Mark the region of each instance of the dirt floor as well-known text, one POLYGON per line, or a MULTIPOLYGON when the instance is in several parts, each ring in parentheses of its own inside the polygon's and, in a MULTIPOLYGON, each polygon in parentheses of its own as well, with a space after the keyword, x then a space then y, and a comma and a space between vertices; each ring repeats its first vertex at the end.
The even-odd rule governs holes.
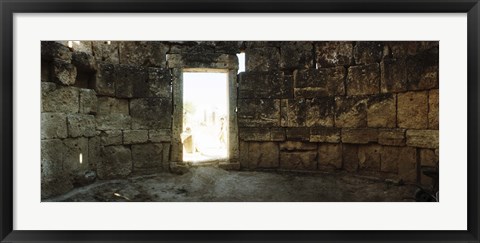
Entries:
POLYGON ((90 185, 75 189, 66 194, 44 201, 81 202, 89 202, 93 201, 108 202, 142 201, 149 202, 153 201, 182 202, 256 202, 260 201, 267 202, 339 202, 406 201, 414 201, 413 197, 416 187, 412 185, 398 185, 391 183, 356 177, 350 174, 340 173, 310 174, 267 172, 227 171, 213 167, 197 167, 182 175, 163 173, 147 176, 139 176, 121 180, 97 181, 90 185))

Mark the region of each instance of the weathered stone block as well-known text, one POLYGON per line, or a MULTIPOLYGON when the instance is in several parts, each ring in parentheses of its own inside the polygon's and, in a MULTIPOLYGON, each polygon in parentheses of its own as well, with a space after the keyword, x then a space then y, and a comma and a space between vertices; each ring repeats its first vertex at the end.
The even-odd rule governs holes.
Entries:
POLYGON ((406 144, 409 146, 424 148, 439 148, 439 131, 437 130, 407 130, 406 133, 406 144))
POLYGON ((239 131, 239 138, 244 141, 271 141, 271 136, 270 129, 266 128, 240 128, 239 131))
POLYGON ((336 169, 338 169, 342 168, 342 144, 336 144, 322 143, 318 145, 318 155, 319 159, 318 160, 319 166, 332 167, 336 169))
POLYGON ((286 128, 286 138, 287 140, 302 141, 309 141, 310 135, 310 129, 307 127, 293 127, 291 128, 286 128))
POLYGON ((97 130, 124 130, 131 129, 131 117, 126 115, 120 114, 111 114, 109 115, 99 115, 95 116, 96 120, 96 126, 97 130))
POLYGON ((340 41, 336 42, 334 41, 326 41, 322 42, 316 42, 316 55, 317 65, 320 67, 345 66, 352 64, 353 58, 353 47, 352 42, 348 42, 340 41))
POLYGON ((400 146, 404 146, 405 144, 405 129, 380 129, 378 132, 378 143, 384 145, 400 146))
POLYGON ((300 152, 280 152, 280 168, 284 169, 295 170, 316 170, 317 168, 317 151, 304 151, 300 152))
POLYGON ((63 166, 65 145, 63 144, 62 140, 58 139, 48 139, 41 141, 41 173, 42 177, 55 177, 60 175, 63 171, 63 166))
POLYGON ((282 120, 281 122, 282 126, 292 127, 299 126, 308 126, 306 127, 318 126, 333 127, 334 121, 334 101, 333 97, 323 97, 323 98, 286 100, 282 100, 281 106, 282 114, 282 120))
POLYGON ((91 114, 95 114, 97 111, 97 98, 95 90, 89 89, 80 89, 79 92, 80 99, 79 104, 79 111, 80 113, 91 114))
POLYGON ((376 64, 371 64, 360 66, 353 66, 348 69, 346 89, 347 91, 347 95, 366 95, 375 94, 379 93, 380 79, 380 68, 379 64, 375 63, 376 64))
POLYGON ((76 67, 69 62, 57 59, 56 58, 53 62, 53 69, 52 73, 53 77, 53 81, 64 85, 71 85, 75 84, 75 81, 77 76, 77 72, 76 67))
POLYGON ((379 95, 368 98, 367 115, 367 123, 368 127, 381 127, 388 128, 396 126, 396 95, 392 94, 388 94, 384 95, 379 95))
POLYGON ((335 128, 323 127, 314 127, 310 129, 310 142, 321 142, 332 143, 336 143, 340 142, 340 129, 335 128))
POLYGON ((78 137, 82 136, 89 137, 95 136, 96 132, 96 126, 95 117, 92 115, 80 114, 71 114, 67 116, 68 133, 70 137, 78 137))
POLYGON ((279 144, 280 146, 280 150, 283 151, 297 151, 316 150, 317 148, 317 144, 315 143, 304 142, 296 141, 286 141, 284 142, 279 144))
POLYGON ((408 90, 407 73, 406 64, 405 59, 386 59, 381 62, 381 92, 383 93, 398 92, 402 92, 408 90))
POLYGON ((377 142, 378 140, 378 131, 377 129, 365 128, 343 128, 341 132, 342 140, 343 143, 365 144, 366 144, 370 142, 377 142))
POLYGON ((355 97, 336 97, 335 100, 336 105, 335 118, 335 127, 367 127, 367 99, 363 98, 355 97))
POLYGON ((397 104, 397 119, 398 127, 403 128, 407 128, 424 129, 428 127, 428 95, 426 91, 424 92, 413 92, 399 93, 397 96, 398 101, 397 104))
POLYGON ((101 138, 99 136, 95 136, 88 139, 88 158, 90 170, 97 171, 97 163, 102 160, 101 159, 101 148, 103 147, 101 142, 101 138))
POLYGON ((148 83, 148 72, 147 68, 127 65, 115 65, 114 69, 115 87, 115 96, 121 98, 144 97, 146 92, 144 87, 147 87, 146 83, 148 83))
POLYGON ((127 99, 118 99, 110 97, 99 97, 98 100, 98 109, 97 111, 99 115, 117 114, 121 114, 128 115, 129 113, 129 104, 127 99))
POLYGON ((150 97, 167 98, 171 98, 172 94, 172 77, 170 73, 169 69, 163 68, 148 68, 148 82, 144 83, 138 83, 134 90, 135 95, 144 95, 138 97, 150 97))
POLYGON ((346 69, 341 66, 337 66, 339 67, 329 68, 311 69, 296 71, 294 72, 295 88, 294 92, 296 98, 315 98, 325 96, 345 95, 345 89, 344 82, 346 73, 346 69))
POLYGON ((280 55, 280 68, 285 69, 291 70, 296 69, 306 69, 314 67, 314 45, 312 42, 298 41, 293 41, 289 42, 284 42, 280 47, 281 50, 280 55))
POLYGON ((78 113, 79 109, 79 92, 78 88, 72 87, 58 87, 46 82, 42 82, 42 112, 55 112, 74 113, 78 113))
POLYGON ((399 147, 383 146, 381 153, 381 171, 386 172, 398 173, 399 177, 404 180, 408 182, 415 182, 417 177, 416 157, 416 149, 411 147, 399 147))
POLYGON ((382 59, 383 53, 383 42, 367 41, 357 41, 353 50, 353 54, 355 61, 356 64, 363 64, 378 63, 382 59))
POLYGON ((72 52, 67 46, 63 45, 60 43, 52 41, 41 41, 41 56, 42 60, 47 61, 52 61, 55 59, 60 59, 65 61, 70 62, 72 58, 72 52))
POLYGON ((151 143, 147 144, 132 145, 132 156, 134 168, 157 168, 162 169, 163 151, 163 145, 160 143, 151 143))
POLYGON ((96 61, 94 57, 92 55, 85 52, 77 51, 75 51, 72 56, 72 64, 74 64, 77 69, 83 72, 95 72, 97 68, 96 61))
POLYGON ((123 143, 126 144, 131 144, 146 143, 148 140, 148 130, 127 130, 123 131, 123 143))
POLYGON ((115 41, 92 41, 92 49, 93 55, 97 62, 101 62, 115 64, 119 64, 119 42, 115 41))
POLYGON ((120 53, 120 63, 125 64, 138 66, 159 67, 166 67, 166 54, 169 48, 168 46, 160 42, 152 41, 125 41, 119 43, 120 53))
POLYGON ((381 167, 381 150, 382 146, 377 144, 372 144, 370 145, 365 145, 359 146, 358 151, 359 163, 359 167, 361 170, 376 171, 380 171, 381 167))
POLYGON ((229 69, 233 70, 238 68, 238 57, 235 55, 231 55, 216 53, 186 53, 182 54, 167 54, 167 64, 169 68, 192 68, 229 69))
POLYGON ((86 171, 90 169, 89 163, 88 138, 80 137, 82 138, 68 138, 63 140, 64 145, 64 150, 62 151, 63 155, 63 169, 68 172, 73 173, 86 171))
POLYGON ((112 64, 103 64, 103 63, 98 65, 98 71, 96 72, 94 88, 96 92, 98 95, 115 96, 115 66, 112 64))
POLYGON ((355 172, 357 171, 359 166, 358 149, 358 145, 346 144, 342 144, 342 153, 343 165, 343 169, 350 172, 355 172))
POLYGON ((238 99, 238 111, 237 115, 238 123, 239 127, 263 127, 280 126, 280 100, 268 99, 238 99))
POLYGON ((438 88, 439 57, 438 47, 420 53, 414 56, 408 57, 406 61, 407 69, 407 78, 409 85, 409 90, 422 90, 427 89, 438 88))
POLYGON ((270 128, 271 138, 272 141, 285 141, 286 137, 285 130, 284 128, 270 128))
POLYGON ((149 141, 156 143, 165 142, 170 142, 171 140, 171 130, 169 129, 161 129, 157 130, 149 130, 148 133, 149 141))
MULTIPOLYGON (((196 53, 214 53, 215 51, 216 46, 217 42, 213 41, 174 41, 170 47, 169 54, 175 54, 196 53)), ((223 45, 221 44, 219 43, 219 45, 223 45)))
POLYGON ((215 51, 216 53, 235 54, 240 53, 242 48, 243 42, 244 41, 215 41, 215 51))
POLYGON ((63 113, 42 113, 41 116, 41 139, 65 138, 67 137, 67 128, 66 115, 63 113))
POLYGON ((277 70, 280 66, 280 56, 279 49, 275 47, 265 47, 261 48, 247 48, 245 52, 246 71, 268 71, 277 70))
POLYGON ((438 89, 436 90, 430 90, 429 93, 429 99, 428 104, 429 102, 428 117, 428 128, 431 129, 439 129, 439 91, 438 89))
POLYGON ((123 142, 123 135, 121 130, 108 130, 106 131, 102 131, 102 133, 100 135, 101 141, 100 139, 101 144, 105 146, 112 145, 121 145, 123 142))
POLYGON ((248 153, 246 161, 248 161, 247 165, 249 169, 262 168, 274 168, 278 167, 279 163, 279 153, 278 144, 271 142, 249 142, 248 145, 248 153))
POLYGON ((132 170, 132 155, 131 151, 128 147, 124 146, 109 146, 101 148, 101 155, 102 159, 97 165, 97 174, 99 179, 111 179, 124 178, 131 174, 132 170))
POLYGON ((292 98, 293 83, 292 75, 284 75, 283 72, 276 71, 274 72, 244 72, 239 74, 238 98, 292 98))
POLYGON ((156 129, 171 128, 172 113, 171 111, 172 107, 171 103, 171 99, 155 98, 142 98, 138 99, 134 99, 130 100, 130 114, 133 118, 132 129, 149 129, 153 130, 156 129))

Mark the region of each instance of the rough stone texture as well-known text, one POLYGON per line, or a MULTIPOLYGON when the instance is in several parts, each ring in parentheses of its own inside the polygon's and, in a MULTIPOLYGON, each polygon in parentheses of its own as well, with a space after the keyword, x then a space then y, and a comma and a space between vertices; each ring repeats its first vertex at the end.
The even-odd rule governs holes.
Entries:
POLYGON ((385 95, 380 95, 369 98, 367 108, 367 123, 368 127, 375 127, 392 128, 396 126, 396 96, 391 94, 385 95))
POLYGON ((287 128, 286 131, 286 138, 287 140, 296 141, 309 141, 310 135, 310 129, 307 127, 294 127, 290 128, 287 128))
POLYGON ((397 96, 398 101, 397 106, 397 119, 398 127, 403 128, 408 128, 423 129, 427 128, 428 124, 428 92, 407 92, 405 93, 399 93, 397 96))
POLYGON ((88 158, 90 170, 97 172, 97 165, 101 159, 101 151, 102 145, 100 136, 96 136, 88 139, 88 158))
POLYGON ((406 58, 407 74, 407 78, 410 90, 420 90, 438 88, 439 55, 438 51, 438 47, 436 47, 420 53, 414 56, 410 56, 406 58))
POLYGON ((342 144, 336 144, 322 143, 318 145, 318 162, 319 166, 333 167, 333 168, 337 169, 341 169, 342 167, 342 144))
POLYGON ((347 88, 346 86, 347 95, 366 95, 375 94, 379 93, 380 81, 380 69, 379 64, 375 63, 376 64, 371 64, 360 66, 353 66, 348 69, 347 80, 347 88))
POLYGON ((79 109, 79 92, 78 88, 72 87, 64 87, 56 86, 46 82, 42 82, 42 112, 55 112, 74 113, 78 113, 79 109))
POLYGON ((131 174, 132 170, 132 160, 131 151, 128 147, 124 146, 108 146, 102 148, 101 153, 101 161, 97 165, 97 174, 99 179, 103 179, 122 178, 127 176, 131 174))
POLYGON ((129 144, 146 143, 148 140, 148 130, 127 130, 123 131, 123 143, 125 144, 129 144))
POLYGON ((41 116, 41 139, 65 138, 67 137, 67 126, 66 115, 63 113, 42 113, 41 116))
POLYGON ((365 144, 371 142, 377 142, 378 140, 378 131, 377 129, 365 128, 343 128, 341 132, 342 142, 344 143, 365 144))
POLYGON ((98 69, 98 71, 96 72, 94 88, 96 92, 98 95, 115 96, 115 78, 114 74, 115 74, 114 70, 115 68, 113 64, 99 64, 98 69))
POLYGON ((335 127, 367 127, 367 99, 358 97, 335 97, 335 108, 336 106, 335 115, 335 127))
POLYGON ((155 129, 170 128, 172 120, 172 109, 171 100, 164 99, 160 98, 142 98, 138 99, 130 99, 130 114, 133 120, 132 129, 155 129))
POLYGON ((338 67, 330 68, 310 69, 302 70, 294 72, 295 88, 294 90, 295 98, 314 98, 327 96, 344 95, 345 93, 345 89, 344 82, 346 74, 346 69, 340 66, 338 67))
POLYGON ((430 90, 429 93, 429 99, 428 104, 429 102, 428 115, 428 128, 431 129, 439 129, 439 90, 437 89, 435 90, 430 90))
POLYGON ((401 146, 405 146, 406 139, 405 138, 405 129, 379 129, 378 134, 378 143, 384 145, 401 146))
POLYGON ((121 114, 111 114, 109 115, 99 115, 95 116, 96 122, 96 126, 97 130, 103 130, 101 131, 110 130, 123 130, 130 129, 132 121, 130 116, 128 116, 121 114))
POLYGON ((280 126, 280 100, 266 99, 238 99, 238 111, 237 115, 238 123, 239 127, 263 127, 280 126))
POLYGON ((379 171, 381 167, 381 150, 382 146, 377 144, 373 144, 369 145, 363 145, 359 146, 358 150, 359 168, 360 170, 375 171, 379 171))
POLYGON ((143 83, 138 83, 139 85, 135 90, 135 95, 139 94, 140 95, 144 95, 140 97, 150 97, 167 98, 171 98, 172 94, 172 77, 169 70, 164 68, 148 68, 148 78, 147 82, 143 83))
POLYGON ((304 142, 296 141, 285 141, 287 142, 280 143, 279 146, 280 150, 283 151, 297 151, 316 150, 317 148, 317 144, 315 143, 304 142))
POLYGON ((63 157, 63 170, 73 174, 79 172, 84 172, 89 170, 89 164, 88 138, 82 137, 80 138, 68 138, 63 140, 64 148, 61 152, 63 157), (81 153, 82 160, 80 160, 80 155, 81 153))
POLYGON ((351 42, 342 42, 327 41, 323 42, 316 42, 316 55, 317 65, 320 67, 345 66, 352 64, 353 58, 353 46, 351 42))
POLYGON ((277 143, 271 142, 249 142, 247 145, 246 151, 248 151, 246 155, 245 162, 247 168, 255 169, 256 168, 274 168, 278 167, 279 163, 279 148, 277 143))
POLYGON ((234 70, 238 69, 238 57, 235 55, 230 55, 218 53, 192 53, 188 52, 183 54, 167 54, 167 64, 169 68, 179 68, 210 69, 227 69, 234 70))
POLYGON ((358 149, 358 145, 348 144, 342 144, 342 151, 343 165, 343 169, 350 172, 355 172, 357 171, 359 166, 358 149))
POLYGON ((68 133, 69 137, 81 137, 79 136, 90 137, 95 136, 96 134, 95 128, 96 128, 95 118, 93 115, 77 114, 71 114, 67 116, 68 133))
MULTIPOLYGON (((423 166, 430 167, 434 167, 432 168, 438 167, 439 158, 438 154, 435 153, 435 150, 431 149, 420 149, 420 165, 423 166)), ((433 179, 421 173, 420 180, 421 184, 426 185, 432 185, 433 183, 433 179)))
POLYGON ((54 177, 58 176, 63 173, 63 155, 64 145, 61 139, 48 139, 41 141, 41 171, 42 177, 54 177))
POLYGON ((118 51, 119 42, 113 41, 110 42, 110 44, 106 41, 92 41, 92 50, 94 55, 93 55, 97 62, 109 63, 114 64, 119 64, 119 49, 118 51))
POLYGON ((161 67, 165 67, 166 63, 166 54, 168 50, 168 46, 160 42, 150 41, 130 41, 128 42, 120 42, 119 49, 120 47, 120 63, 125 64, 138 66, 161 67))
POLYGON ((79 111, 80 113, 91 114, 95 114, 97 111, 97 98, 95 90, 89 89, 80 89, 79 94, 80 98, 79 105, 79 111))
POLYGON ((161 129, 159 130, 150 130, 148 131, 148 135, 149 141, 156 143, 165 142, 170 142, 171 140, 171 130, 169 129, 161 129))
POLYGON ((282 113, 281 111, 282 120, 281 122, 282 126, 291 127, 305 126, 309 127, 316 126, 320 126, 333 127, 334 123, 334 102, 333 97, 324 97, 326 98, 303 99, 296 99, 282 100, 281 107, 282 105, 282 113))
POLYGON ((302 42, 290 41, 292 42, 283 43, 280 48, 281 48, 280 59, 280 68, 285 69, 291 70, 296 69, 306 69, 314 67, 314 46, 312 42, 302 42))
POLYGON ((100 115, 117 114, 121 114, 128 115, 129 113, 129 104, 127 99, 118 99, 110 97, 99 97, 98 100, 98 106, 97 113, 100 115))
POLYGON ((277 71, 275 72, 244 72, 239 74, 239 79, 238 98, 264 98, 268 99, 277 98, 292 98, 293 82, 291 75, 286 75, 282 72, 277 71))
POLYGON ((247 48, 245 52, 246 71, 250 72, 251 71, 268 71, 275 70, 279 68, 280 60, 280 56, 279 49, 275 47, 264 47, 262 48, 247 48))
POLYGON ((280 168, 282 169, 297 170, 316 170, 317 168, 317 151, 304 151, 300 152, 280 152, 280 168))
POLYGON ((274 130, 270 128, 240 128, 239 131, 239 138, 244 141, 273 141, 284 140, 285 138, 285 133, 276 129, 274 130))
POLYGON ((72 62, 79 71, 86 72, 95 72, 97 68, 97 66, 95 58, 90 54, 86 52, 78 51, 74 51, 72 57, 72 62))
POLYGON ((69 62, 57 59, 53 61, 53 81, 64 85, 71 85, 75 84, 75 81, 77 76, 77 72, 76 67, 69 62))
POLYGON ((424 148, 439 148, 439 131, 437 130, 407 130, 406 133, 406 144, 409 146, 424 148))
POLYGON ((385 172, 389 172, 398 173, 399 177, 403 180, 407 182, 415 182, 417 178, 417 172, 416 149, 411 147, 399 147, 383 146, 381 153, 381 171, 385 172))
POLYGON ((148 71, 146 68, 142 67, 126 65, 116 65, 114 69, 115 91, 115 96, 119 98, 123 98, 142 97, 147 96, 142 92, 137 91, 139 90, 143 91, 144 87, 146 87, 145 83, 148 83, 148 71))
POLYGON ((383 42, 363 41, 360 41, 356 42, 353 50, 353 54, 355 61, 356 64, 365 64, 376 63, 380 62, 381 59, 383 55, 384 46, 383 42))
POLYGON ((100 135, 101 140, 100 140, 102 145, 108 146, 109 145, 121 145, 123 142, 123 134, 121 130, 106 130, 108 131, 103 131, 100 135))
POLYGON ((149 143, 151 144, 146 144, 132 145, 132 155, 134 170, 137 168, 155 168, 162 169, 163 149, 163 145, 160 143, 149 143))
POLYGON ((341 140, 340 131, 341 130, 337 128, 321 127, 314 127, 310 129, 310 137, 309 141, 312 142, 318 142, 335 143, 339 143, 341 140))
POLYGON ((72 58, 72 51, 66 46, 54 41, 41 41, 41 56, 42 60, 47 61, 53 61, 54 59, 58 59, 70 62, 72 58))
POLYGON ((381 63, 380 67, 381 67, 381 93, 398 92, 402 92, 408 90, 407 73, 406 64, 405 59, 384 59, 381 63))

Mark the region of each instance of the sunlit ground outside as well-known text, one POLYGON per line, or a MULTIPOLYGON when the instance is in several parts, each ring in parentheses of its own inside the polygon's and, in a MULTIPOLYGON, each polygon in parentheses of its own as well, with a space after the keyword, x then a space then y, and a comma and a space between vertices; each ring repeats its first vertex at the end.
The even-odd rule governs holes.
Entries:
POLYGON ((228 156, 228 80, 227 73, 205 73, 185 72, 183 75, 183 126, 181 136, 181 140, 183 144, 183 161, 194 162, 217 161, 226 160, 228 156))

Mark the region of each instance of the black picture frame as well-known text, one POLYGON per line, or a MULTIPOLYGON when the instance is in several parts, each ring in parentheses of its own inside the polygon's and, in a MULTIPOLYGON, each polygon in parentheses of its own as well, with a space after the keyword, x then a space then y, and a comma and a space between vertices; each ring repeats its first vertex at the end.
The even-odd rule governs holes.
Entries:
POLYGON ((0 238, 1 242, 55 242, 75 241, 80 242, 195 242, 304 242, 308 241, 339 242, 357 241, 362 242, 414 242, 479 242, 479 165, 479 151, 478 147, 479 131, 478 127, 479 105, 479 21, 480 5, 478 0, 339 0, 335 1, 331 0, 228 0, 145 0, 141 1, 127 0, 112 1, 108 0, 0 0, 1 16, 1 60, 0 71, 2 79, 0 83, 1 98, 0 171, 1 175, 0 184, 0 238), (86 12, 105 13, 151 13, 164 12, 173 13, 209 12, 302 13, 322 12, 335 13, 413 13, 468 13, 468 158, 468 230, 464 231, 23 231, 13 230, 13 124, 13 13, 36 13, 82 13, 86 12))

